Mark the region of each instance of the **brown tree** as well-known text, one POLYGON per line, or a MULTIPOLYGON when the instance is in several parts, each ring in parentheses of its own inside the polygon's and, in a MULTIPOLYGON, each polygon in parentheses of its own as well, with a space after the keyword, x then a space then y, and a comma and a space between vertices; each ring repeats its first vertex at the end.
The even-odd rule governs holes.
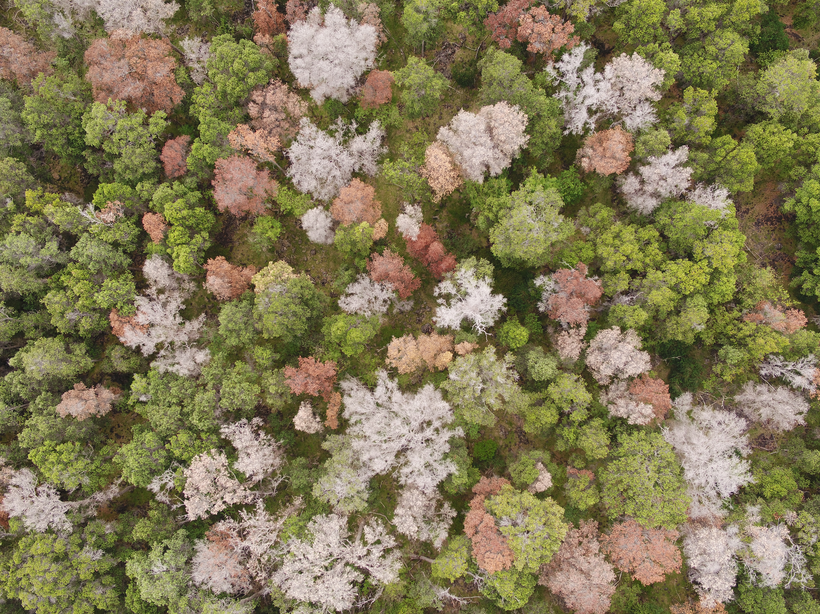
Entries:
POLYGON ((367 109, 372 109, 391 101, 392 97, 392 86, 394 79, 392 75, 389 71, 373 70, 369 74, 362 90, 361 99, 361 107, 367 109))
POLYGON ((342 401, 342 395, 338 392, 334 391, 329 395, 329 399, 327 402, 328 406, 326 412, 326 419, 324 423, 325 426, 333 430, 338 429, 339 426, 338 417, 341 407, 342 401))
POLYGON ((165 144, 161 153, 160 158, 163 164, 165 175, 170 179, 181 177, 187 172, 187 158, 190 152, 190 147, 191 137, 186 135, 182 135, 173 139, 169 139, 165 144))
POLYGON ((600 299, 603 293, 601 282, 596 279, 587 278, 588 267, 582 263, 578 263, 574 269, 560 269, 551 275, 551 283, 548 283, 539 306, 542 310, 546 311, 550 318, 558 321, 567 326, 585 325, 589 318, 589 307, 595 305, 600 299))
POLYGON ((671 398, 668 385, 662 380, 657 378, 651 378, 646 374, 642 374, 641 376, 630 383, 629 392, 637 403, 645 403, 652 406, 658 422, 663 421, 672 406, 671 398))
POLYGON ((126 100, 150 113, 160 110, 169 113, 184 98, 184 92, 176 82, 173 73, 178 64, 170 54, 172 47, 167 41, 156 39, 143 39, 124 30, 115 30, 108 39, 96 39, 85 53, 85 61, 89 68, 85 77, 91 82, 95 100, 105 104, 109 98, 116 100, 126 100))
POLYGON ((248 113, 252 119, 251 126, 256 130, 263 130, 278 137, 280 141, 291 138, 298 132, 300 119, 307 113, 308 105, 296 94, 290 91, 287 85, 278 80, 272 80, 265 88, 253 90, 248 103, 248 113))
POLYGON ((512 0, 506 4, 496 13, 492 13, 484 20, 484 24, 491 33, 493 40, 503 49, 510 48, 512 41, 518 38, 518 28, 520 19, 524 16, 526 9, 532 4, 533 0, 512 0))
POLYGON ((578 36, 570 37, 575 28, 570 21, 564 22, 559 16, 550 14, 544 6, 539 6, 532 9, 520 17, 517 35, 519 41, 528 43, 527 50, 532 53, 543 53, 551 62, 553 52, 562 47, 570 49, 581 41, 578 36))
POLYGON ((425 153, 425 163, 420 172, 422 176, 426 178, 433 192, 433 201, 438 202, 444 197, 451 193, 463 184, 463 177, 452 156, 445 145, 439 141, 434 141, 427 149, 425 153))
POLYGON ((39 73, 52 74, 51 62, 56 58, 56 52, 38 52, 35 47, 13 31, 0 26, 0 79, 15 80, 22 87, 27 87, 39 73))
POLYGON ((404 236, 408 251, 412 256, 422 261, 437 279, 441 279, 445 273, 453 270, 457 264, 454 256, 447 253, 436 232, 429 224, 422 223, 415 239, 404 236))
POLYGON ((76 383, 72 390, 63 393, 61 402, 56 407, 57 413, 62 417, 72 416, 80 422, 91 416, 104 416, 112 410, 112 404, 120 395, 119 391, 115 389, 110 390, 99 385, 89 389, 82 383, 76 383))
POLYGON ((409 334, 399 338, 394 337, 388 347, 387 364, 397 369, 400 374, 411 373, 425 366, 431 371, 444 369, 453 360, 453 335, 440 335, 434 333, 429 335, 420 335, 418 339, 409 334))
POLYGON ((130 329, 140 333, 147 333, 149 326, 136 323, 136 316, 132 316, 128 317, 120 316, 118 310, 115 308, 110 311, 109 319, 112 329, 112 333, 116 336, 122 338, 126 333, 130 329))
POLYGON ((541 568, 539 583, 548 587, 551 592, 563 600, 567 608, 578 614, 604 614, 609 610, 611 598, 615 591, 615 574, 600 552, 600 545, 598 541, 597 521, 582 520, 578 529, 573 528, 572 523, 564 541, 552 560, 541 568))
POLYGON ((330 211, 334 219, 342 224, 358 224, 364 221, 373 226, 381 216, 381 204, 375 198, 375 189, 354 177, 348 185, 342 188, 337 198, 333 201, 330 211))
POLYGON ((679 536, 678 531, 666 529, 654 529, 643 527, 632 518, 613 526, 609 534, 602 537, 602 548, 616 568, 631 575, 635 579, 646 585, 664 581, 666 574, 680 571, 682 561, 680 552, 675 543, 679 536))
POLYGON ((401 256, 386 249, 382 254, 376 253, 372 254, 367 264, 367 268, 370 278, 376 282, 386 282, 391 283, 402 299, 407 299, 421 284, 420 280, 415 277, 409 266, 405 265, 401 256))
POLYGON ((285 15, 277 11, 277 6, 275 0, 257 0, 256 5, 256 9, 252 15, 254 21, 256 33, 265 36, 274 36, 285 32, 285 15))
POLYGON ((288 366, 284 368, 285 381, 293 394, 308 394, 314 396, 322 396, 329 404, 332 400, 333 388, 336 380, 337 368, 335 361, 321 362, 312 357, 299 357, 299 368, 288 366))
POLYGON ((219 300, 231 300, 239 297, 249 288, 251 280, 257 269, 253 266, 243 267, 232 265, 222 255, 214 259, 209 259, 203 267, 207 270, 205 287, 219 300))
POLYGON ((229 158, 216 160, 213 184, 213 192, 218 208, 221 212, 228 211, 236 216, 253 215, 259 215, 265 212, 264 202, 267 197, 276 195, 278 184, 271 179, 268 170, 257 170, 256 165, 251 159, 243 156, 234 155, 229 158))
POLYGON ((228 140, 231 147, 240 152, 247 151, 252 157, 261 162, 275 162, 275 152, 282 146, 277 136, 266 130, 254 130, 245 124, 240 124, 228 134, 228 140))
POLYGON ((503 486, 509 484, 508 480, 495 477, 489 478, 483 477, 472 489, 476 496, 470 501, 470 510, 467 514, 464 521, 464 533, 471 539, 473 555, 479 567, 487 572, 492 573, 511 568, 514 558, 514 554, 505 537, 501 534, 496 525, 494 517, 487 512, 484 505, 486 498, 498 494, 503 486))
POLYGON ((302 0, 287 0, 286 7, 286 21, 292 26, 296 23, 306 19, 308 13, 314 5, 315 3, 302 0))
POLYGON ((373 26, 377 34, 379 44, 386 42, 387 38, 380 15, 380 9, 378 5, 374 3, 360 3, 357 8, 360 18, 359 23, 362 25, 369 25, 373 26))
POLYGON ((587 137, 582 148, 578 151, 577 158, 582 169, 586 172, 596 172, 602 175, 620 174, 627 170, 631 162, 630 153, 634 150, 633 138, 631 134, 622 130, 619 125, 614 128, 595 133, 587 137))
POLYGON ((148 212, 143 215, 142 222, 144 228, 149 235, 153 243, 158 244, 162 242, 169 227, 165 219, 161 214, 148 212))
POLYGON ((786 309, 784 310, 773 305, 768 301, 761 301, 756 305, 755 310, 743 316, 744 321, 768 326, 774 330, 786 334, 791 334, 805 327, 808 321, 804 313, 798 309, 786 309))

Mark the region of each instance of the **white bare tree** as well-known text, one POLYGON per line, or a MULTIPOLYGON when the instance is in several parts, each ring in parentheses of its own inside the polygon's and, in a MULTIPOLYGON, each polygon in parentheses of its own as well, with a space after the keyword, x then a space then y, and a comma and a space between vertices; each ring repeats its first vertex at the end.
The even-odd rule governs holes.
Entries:
POLYGON ((818 370, 816 357, 812 354, 794 361, 788 361, 778 355, 769 355, 762 363, 759 370, 761 377, 768 379, 781 378, 794 388, 798 389, 813 395, 817 393, 817 387, 820 382, 820 370, 818 370))
POLYGON ((808 402, 799 394, 784 386, 773 386, 766 384, 756 384, 752 382, 747 382, 740 393, 735 396, 735 401, 739 406, 741 410, 750 420, 763 423, 778 431, 787 431, 805 423, 805 416, 810 407, 808 402))
POLYGON ((721 515, 722 501, 735 493, 744 485, 753 482, 749 462, 740 457, 751 452, 746 435, 748 424, 744 419, 732 413, 705 406, 693 407, 692 393, 685 393, 676 399, 673 405, 675 418, 663 428, 663 436, 675 449, 681 461, 692 502, 689 512, 691 517, 721 515))
POLYGON ((421 225, 423 221, 423 215, 421 205, 407 203, 405 202, 403 206, 403 211, 397 216, 396 227, 401 235, 406 239, 415 240, 419 234, 421 225))
POLYGON ((743 546, 736 527, 730 527, 723 529, 713 526, 703 526, 699 527, 689 527, 683 542, 683 549, 689 571, 689 578, 706 606, 730 601, 734 598, 733 588, 736 582, 737 571, 736 552, 743 546))
POLYGON ((281 444, 262 431, 263 421, 259 418, 254 418, 250 422, 245 419, 221 427, 221 435, 229 440, 238 453, 238 457, 233 467, 244 474, 250 483, 256 484, 284 465, 285 459, 284 451, 281 444))
POLYGON ((221 451, 215 449, 200 454, 193 458, 188 468, 184 470, 185 483, 184 492, 186 513, 189 520, 194 520, 206 517, 224 510, 228 506, 240 503, 249 503, 257 497, 230 472, 226 455, 221 451))
POLYGON ((386 313, 391 303, 397 301, 397 294, 393 285, 388 282, 374 282, 366 275, 360 274, 355 281, 348 285, 343 296, 338 299, 339 307, 348 314, 359 314, 367 317, 386 313))
POLYGON ((16 472, 11 479, 7 490, 2 501, 2 508, 10 517, 20 517, 26 529, 42 533, 51 528, 60 531, 70 531, 71 524, 66 515, 72 506, 68 503, 61 501, 56 488, 50 484, 46 483, 38 486, 36 476, 30 469, 24 468, 16 472))
POLYGON ((486 334, 488 329, 494 325, 502 312, 506 311, 506 298, 499 294, 493 294, 489 279, 477 276, 474 270, 459 267, 444 280, 437 285, 434 291, 438 304, 434 321, 437 326, 444 328, 459 329, 463 320, 467 320, 475 331, 486 334))
POLYGON ((688 146, 684 146, 660 156, 650 156, 648 164, 641 166, 638 170, 638 174, 632 173, 623 177, 620 183, 620 187, 629 207, 642 214, 647 215, 651 213, 666 199, 682 196, 688 189, 691 181, 692 169, 682 166, 688 160, 688 146))
POLYGON ((378 520, 371 520, 361 524, 355 536, 351 539, 348 527, 348 519, 343 514, 317 515, 307 525, 308 540, 291 539, 284 548, 286 553, 280 567, 272 574, 271 582, 292 599, 313 604, 325 610, 341 611, 351 609, 356 604, 358 595, 357 585, 365 578, 366 572, 376 584, 384 585, 396 581, 401 565, 399 554, 393 549, 397 543, 378 520))
POLYGON ((305 212, 300 218, 302 226, 311 242, 320 244, 329 245, 333 244, 335 237, 335 233, 333 229, 333 220, 331 214, 321 206, 317 206, 305 212))
POLYGON ((331 4, 323 17, 319 8, 315 7, 305 20, 293 24, 288 34, 289 65, 300 86, 311 89, 311 95, 317 104, 322 104, 327 97, 347 102, 359 78, 365 71, 374 66, 378 35, 376 28, 369 24, 361 24, 353 20, 348 20, 340 9, 331 4))
POLYGON ((436 492, 432 493, 422 491, 412 486, 403 489, 394 512, 393 524, 400 533, 411 539, 430 542, 438 550, 446 538, 452 521, 456 514, 455 510, 436 492))
POLYGON ((189 68, 191 78, 198 86, 203 84, 207 75, 206 70, 207 62, 210 57, 210 43, 204 40, 186 37, 179 43, 184 52, 184 57, 185 65, 189 68))
POLYGON ((651 362, 649 354, 641 349, 641 340, 637 333, 632 328, 623 333, 618 326, 599 331, 589 344, 586 361, 587 366, 598 383, 604 385, 608 384, 613 378, 624 379, 637 376, 650 370, 651 362))

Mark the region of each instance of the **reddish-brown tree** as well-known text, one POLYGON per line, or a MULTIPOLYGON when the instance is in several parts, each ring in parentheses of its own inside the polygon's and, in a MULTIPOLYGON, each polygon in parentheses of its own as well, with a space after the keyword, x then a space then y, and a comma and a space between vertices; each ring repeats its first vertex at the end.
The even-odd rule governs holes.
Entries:
POLYGON ((391 283, 402 299, 407 299, 421 284, 420 280, 415 277, 409 266, 405 265, 401 256, 386 249, 382 254, 376 253, 372 254, 367 264, 367 268, 371 279, 376 282, 386 282, 391 283))
POLYGON ((460 170, 446 146, 437 140, 428 147, 425 153, 425 163, 420 172, 421 176, 426 178, 433 192, 433 201, 438 202, 463 184, 463 178, 460 170))
POLYGON ((362 90, 361 99, 361 108, 372 109, 391 101, 392 97, 392 85, 395 79, 389 71, 373 70, 369 74, 362 90))
POLYGON ((578 263, 574 269, 559 269, 550 277, 555 285, 540 306, 551 318, 569 326, 585 325, 589 318, 589 307, 596 304, 600 299, 603 293, 600 281, 587 278, 588 267, 582 263, 578 263))
POLYGON ((492 573, 510 568, 514 559, 514 554, 507 542, 506 538, 499 531, 496 525, 494 517, 487 512, 484 505, 486 498, 499 493, 502 487, 510 482, 506 479, 494 477, 490 478, 483 477, 472 489, 476 496, 470 501, 470 510, 465 517, 464 526, 464 533, 471 539, 473 555, 479 567, 487 572, 492 573))
POLYGON ((646 585, 663 581, 668 573, 679 572, 682 563, 681 554, 675 543, 679 536, 676 530, 646 528, 637 523, 634 519, 629 519, 614 526, 609 535, 602 536, 602 549, 609 556, 612 563, 620 570, 630 574, 635 579, 646 585))
POLYGON ((597 521, 581 521, 579 528, 574 530, 571 522, 565 539, 560 548, 551 561, 541 568, 539 584, 546 585, 553 594, 563 599, 568 609, 578 614, 604 614, 610 609, 611 597, 615 591, 615 574, 600 552, 600 545, 598 541, 597 521))
POLYGON ((312 357, 299 357, 299 368, 288 366, 284 368, 285 381, 293 394, 308 394, 312 396, 322 396, 329 404, 333 400, 332 395, 337 373, 337 367, 334 361, 321 362, 312 357))
POLYGON ((533 0, 511 0, 496 13, 492 13, 484 20, 484 24, 491 33, 493 39, 502 49, 506 49, 510 47, 513 40, 518 39, 518 31, 519 21, 524 14, 526 9, 532 4, 533 0))
POLYGON ((634 148, 632 135, 622 130, 619 125, 614 128, 595 133, 591 135, 585 140, 584 145, 578 152, 577 157, 580 165, 585 172, 594 171, 602 175, 620 174, 627 170, 631 161, 630 154, 634 148))
POLYGON ((35 47, 17 34, 4 27, 0 27, 0 79, 16 80, 19 86, 29 86, 32 80, 40 73, 51 74, 51 63, 56 57, 56 52, 38 52, 35 47))
POLYGON ((667 413, 671 408, 672 404, 668 385, 662 380, 658 378, 652 378, 644 374, 632 381, 629 387, 629 392, 638 403, 645 403, 652 406, 656 417, 658 421, 663 421, 667 413))
POLYGON ((791 334, 805 327, 808 321, 804 313, 798 309, 787 309, 783 310, 773 305, 768 301, 761 301, 756 305, 755 310, 743 316, 744 321, 768 326, 774 330, 786 334, 791 334))
POLYGON ((264 36, 274 36, 285 32, 285 15, 277 11, 277 6, 275 0, 257 0, 256 5, 256 11, 251 15, 254 21, 256 32, 264 36))
POLYGON ((342 224, 358 224, 364 221, 373 226, 381 216, 381 204, 375 198, 375 189, 354 177, 348 185, 342 188, 337 198, 333 201, 330 211, 334 219, 342 224))
POLYGON ((184 92, 176 82, 173 73, 178 63, 170 56, 171 46, 166 40, 146 39, 123 30, 112 31, 110 38, 95 40, 85 53, 85 61, 89 68, 86 77, 92 84, 95 100, 105 104, 109 98, 116 100, 125 100, 151 113, 161 109, 169 114, 184 96, 184 92))
POLYGON ((454 256, 448 253, 439 239, 435 230, 428 224, 422 223, 418 234, 414 240, 404 236, 408 251, 412 256, 422 261, 437 279, 441 279, 445 273, 453 270, 457 264, 454 256))
POLYGON ((186 135, 182 135, 173 139, 169 139, 165 144, 161 153, 160 158, 163 164, 165 175, 170 179, 181 177, 187 172, 187 158, 190 152, 190 147, 191 137, 186 135))
POLYGON ((298 132, 300 119, 307 113, 308 105, 296 94, 291 91, 287 85, 278 80, 272 80, 266 87, 255 90, 251 93, 248 105, 248 112, 252 119, 251 126, 256 130, 262 130, 276 136, 281 141, 291 138, 298 132))
POLYGON ((453 335, 439 335, 434 333, 429 335, 420 335, 418 339, 409 334, 399 338, 394 337, 388 346, 386 363, 397 369, 400 374, 411 373, 426 365, 430 371, 445 369, 453 358, 453 335))
POLYGON ((292 26, 297 22, 305 20, 314 3, 302 0, 287 0, 286 7, 286 21, 292 26))
POLYGON ((326 419, 324 423, 325 426, 333 430, 338 429, 339 426, 338 417, 341 407, 342 401, 341 393, 334 391, 330 395, 326 412, 326 419))
POLYGON ((209 259, 203 267, 207 270, 205 287, 219 300, 231 300, 239 297, 249 288, 251 280, 257 269, 253 266, 243 267, 232 265, 222 255, 214 259, 209 259))
POLYGON ((119 391, 114 389, 110 390, 99 385, 89 389, 82 383, 76 383, 72 390, 63 393, 61 401, 56 407, 57 413, 62 417, 72 416, 80 422, 91 416, 103 416, 111 411, 113 402, 119 397, 119 391))
POLYGON ((571 37, 574 27, 570 21, 564 22, 559 16, 550 14, 544 6, 539 6, 533 8, 520 18, 517 36, 519 41, 528 43, 527 50, 532 53, 543 53, 550 61, 553 52, 561 47, 570 49, 581 41, 577 36, 571 37))
POLYGON ((280 148, 281 144, 277 136, 266 130, 252 130, 247 124, 240 124, 228 134, 228 140, 231 147, 238 151, 246 151, 253 157, 259 161, 264 162, 275 162, 275 152, 280 148))
POLYGON ((118 337, 123 337, 127 330, 130 328, 138 332, 147 333, 148 329, 148 325, 142 325, 137 323, 134 316, 126 317, 120 316, 117 309, 115 308, 110 311, 109 319, 112 329, 112 333, 118 337))
POLYGON ((213 185, 214 198, 220 211, 230 211, 234 216, 255 215, 264 213, 265 209, 264 202, 267 197, 276 195, 278 184, 271 179, 267 170, 257 170, 256 165, 251 159, 243 156, 235 155, 225 159, 220 159, 216 161, 213 185))
POLYGON ((161 214, 148 212, 143 215, 142 222, 144 228, 149 235, 153 243, 158 244, 162 242, 169 227, 165 219, 161 214))

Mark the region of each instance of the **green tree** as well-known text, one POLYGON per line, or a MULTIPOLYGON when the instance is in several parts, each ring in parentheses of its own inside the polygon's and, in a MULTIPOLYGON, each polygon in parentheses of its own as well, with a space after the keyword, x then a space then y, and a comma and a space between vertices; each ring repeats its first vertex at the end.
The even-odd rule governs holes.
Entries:
POLYGON ((431 571, 433 578, 454 582, 461 577, 467 572, 470 559, 471 542, 465 535, 456 535, 448 540, 447 545, 442 550, 431 565, 431 571))
POLYGON ((337 360, 345 356, 351 357, 359 355, 365 352, 367 343, 378 333, 380 326, 380 321, 378 316, 367 317, 358 315, 339 314, 325 318, 322 332, 325 338, 327 355, 332 359, 337 360))
POLYGON ((126 562, 125 570, 137 588, 141 599, 151 604, 162 607, 167 606, 170 612, 180 612, 185 610, 190 576, 188 561, 193 555, 193 548, 185 530, 181 529, 171 538, 154 544, 149 552, 135 551, 126 562), (163 573, 155 573, 154 569, 162 569, 163 573))
POLYGON ((28 171, 25 164, 14 158, 7 157, 0 159, 0 193, 4 198, 11 198, 14 203, 21 204, 25 201, 25 195, 27 190, 34 190, 37 186, 35 179, 28 171))
POLYGON ((296 275, 286 263, 280 261, 269 265, 254 276, 253 282, 256 287, 256 298, 254 308, 254 318, 259 329, 266 338, 277 338, 287 343, 305 335, 313 319, 319 315, 323 304, 322 298, 310 279, 304 274, 296 275))
POLYGON ((401 18, 401 22, 406 31, 406 41, 416 47, 434 44, 441 35, 445 24, 441 18, 444 3, 440 0, 410 0, 404 4, 401 18))
POLYGON ((661 0, 631 0, 618 7, 616 20, 613 25, 613 29, 618 36, 619 41, 630 44, 640 44, 651 43, 663 40, 665 36, 662 27, 663 20, 668 12, 666 4, 661 0))
POLYGON ((737 606, 746 614, 787 614, 787 609, 785 600, 782 589, 753 586, 747 583, 743 583, 738 588, 737 606))
POLYGON ((67 71, 63 74, 48 76, 41 74, 32 82, 33 94, 25 98, 25 107, 21 115, 35 142, 41 143, 45 149, 52 152, 61 159, 78 162, 82 160, 86 135, 83 125, 83 115, 92 102, 90 83, 71 72, 67 71))
POLYGON ((20 370, 32 384, 45 385, 76 380, 80 374, 90 369, 94 361, 88 356, 86 346, 81 344, 67 344, 65 339, 58 337, 50 337, 35 340, 30 342, 13 356, 9 361, 10 366, 20 370))
POLYGON ((709 183, 716 182, 727 188, 732 192, 747 192, 753 189, 755 175, 760 167, 757 160, 754 147, 744 142, 738 143, 729 135, 725 135, 712 140, 710 146, 706 152, 693 152, 690 158, 697 180, 709 183))
POLYGON ((589 509, 597 504, 600 500, 600 492, 594 480, 594 474, 588 471, 584 470, 579 471, 569 467, 565 489, 565 493, 567 504, 582 511, 589 509))
POLYGON ((558 212, 564 203, 558 190, 550 185, 543 176, 533 173, 521 186, 518 190, 510 194, 507 208, 500 217, 498 223, 490 230, 491 250, 505 267, 514 267, 522 265, 533 268, 543 266, 549 262, 553 244, 568 238, 574 233, 574 225, 558 212))
POLYGON ((504 610, 518 610, 526 606, 535 589, 537 578, 534 573, 522 572, 514 568, 496 572, 487 576, 484 586, 481 590, 482 594, 504 610))
POLYGON ((510 318, 501 325, 498 334, 498 339, 501 344, 505 345, 511 350, 516 350, 524 346, 529 339, 529 331, 521 324, 517 318, 510 318))
POLYGON ((91 173, 98 175, 105 181, 114 180, 131 185, 136 185, 139 181, 156 175, 159 168, 157 148, 158 138, 168 125, 166 120, 167 116, 163 111, 158 111, 149 117, 145 111, 140 109, 131 114, 126 111, 127 101, 121 100, 107 105, 95 102, 83 117, 83 124, 86 145, 102 151, 88 149, 85 153, 87 159, 86 166, 91 173))
POLYGON ((632 516, 643 526, 673 528, 685 521, 689 500, 680 465, 672 448, 659 433, 640 432, 623 436, 611 456, 611 460, 599 473, 602 486, 602 499, 610 518, 614 519, 624 515, 632 516))
POLYGON ((421 117, 430 115, 438 108, 442 101, 442 97, 448 86, 447 79, 431 67, 423 60, 415 56, 411 56, 404 67, 393 73, 396 83, 402 90, 401 99, 408 117, 413 118, 421 117))
POLYGON ((272 72, 277 64, 277 60, 270 55, 265 53, 252 41, 244 39, 236 42, 230 34, 222 34, 211 39, 210 56, 207 63, 207 75, 215 87, 214 94, 217 101, 228 108, 241 104, 255 87, 267 84, 272 72))
POLYGON ((92 449, 78 442, 69 442, 58 444, 53 441, 46 441, 43 445, 29 452, 29 458, 40 471, 48 482, 70 491, 82 487, 89 492, 93 492, 104 486, 103 474, 104 468, 101 459, 92 449))
POLYGON ((684 89, 683 102, 674 104, 668 109, 669 125, 670 129, 676 141, 690 145, 701 146, 709 145, 713 133, 717 125, 716 120, 718 109, 717 102, 711 92, 691 87, 684 89))
POLYGON ((682 73, 685 81, 698 88, 714 91, 722 91, 738 73, 739 66, 744 60, 749 50, 748 41, 745 37, 733 30, 721 29, 713 31, 702 39, 690 43, 682 48, 680 53, 682 73))
POLYGON ((817 106, 820 95, 820 84, 817 80, 817 66, 809 56, 808 50, 798 49, 788 53, 761 73, 755 88, 756 100, 756 109, 767 114, 775 121, 793 125, 812 107, 817 106))
POLYGON ((370 252, 373 242, 373 236, 374 228, 366 222, 362 222, 359 224, 347 224, 339 226, 335 232, 334 241, 334 245, 341 253, 350 258, 354 258, 362 270, 366 264, 366 259, 370 252))

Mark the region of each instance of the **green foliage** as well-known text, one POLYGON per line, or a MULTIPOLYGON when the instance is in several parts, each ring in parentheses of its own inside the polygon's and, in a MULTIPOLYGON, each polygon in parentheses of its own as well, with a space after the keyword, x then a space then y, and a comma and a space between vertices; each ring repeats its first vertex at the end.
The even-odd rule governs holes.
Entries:
POLYGON ((555 378, 558 373, 558 362, 555 357, 545 354, 541 348, 537 348, 527 353, 527 370, 530 377, 537 382, 546 382, 555 378))
POLYGON ((15 158, 7 157, 0 159, 0 193, 9 198, 16 204, 22 204, 25 199, 26 190, 32 190, 36 188, 36 183, 24 164, 15 158))
POLYGON ((267 338, 277 338, 286 343, 295 340, 306 333, 311 323, 320 313, 323 301, 310 279, 304 275, 295 275, 291 272, 277 268, 278 263, 269 265, 254 277, 256 288, 256 297, 254 307, 254 319, 261 333, 267 338))
POLYGON ((493 460, 495 457, 498 446, 496 442, 492 440, 483 440, 476 443, 473 448, 473 458, 480 463, 487 463, 493 460))
POLYGON ((68 161, 80 162, 83 158, 86 134, 83 123, 83 115, 92 101, 90 84, 73 73, 67 73, 45 77, 42 73, 32 84, 34 94, 25 98, 25 108, 21 115, 35 142, 41 143, 45 149, 68 161))
POLYGON ((500 327, 498 333, 499 342, 513 350, 519 349, 525 345, 529 339, 529 331, 523 326, 522 326, 517 318, 512 318, 505 321, 500 327))
POLYGON ((737 605, 746 614, 787 614, 786 602, 784 598, 782 589, 776 589, 753 586, 746 584, 741 584, 738 589, 737 605))
POLYGON ((767 12, 763 14, 760 26, 760 32, 755 38, 750 46, 750 52, 755 55, 760 55, 767 52, 774 51, 787 51, 789 47, 789 39, 785 31, 785 26, 773 8, 769 8, 767 12))
POLYGON ((683 102, 672 105, 668 111, 669 125, 675 140, 690 145, 709 145, 713 133, 717 125, 716 118, 718 111, 717 102, 711 92, 689 86, 683 93, 683 102))
POLYGON ((546 464, 549 460, 549 453, 536 450, 529 450, 519 454, 517 460, 509 465, 509 470, 512 481, 515 487, 521 489, 526 488, 532 484, 539 476, 540 472, 537 466, 538 463, 546 464))
POLYGON ((299 218, 310 209, 313 205, 309 194, 302 194, 286 186, 280 186, 277 191, 276 200, 282 212, 291 214, 299 218))
POLYGON ((258 217, 252 228, 252 241, 264 250, 271 250, 282 232, 282 225, 277 219, 271 216, 258 217))
POLYGON ((659 434, 642 431, 621 438, 608 463, 599 473, 602 487, 602 500, 610 518, 615 519, 624 514, 634 517, 640 524, 651 527, 662 527, 673 528, 685 520, 689 502, 681 468, 672 448, 659 434))
POLYGON ((441 34, 445 25, 441 17, 442 10, 447 5, 441 0, 410 0, 404 4, 401 18, 401 22, 406 31, 407 41, 417 48, 424 43, 431 45, 437 41, 441 34))
POLYGON ((586 471, 578 471, 571 474, 568 471, 567 481, 565 485, 565 493, 567 504, 572 507, 582 511, 589 509, 597 504, 600 500, 600 493, 598 488, 594 481, 594 476, 586 471))
POLYGON ((467 572, 471 548, 470 540, 464 535, 457 535, 448 540, 447 544, 431 565, 431 572, 433 578, 452 582, 461 577, 467 572))
POLYGON ((359 224, 352 224, 342 225, 337 228, 334 238, 334 245, 341 253, 349 258, 354 258, 363 270, 366 263, 366 259, 370 252, 373 242, 373 234, 374 230, 372 226, 366 222, 362 222, 359 224))
POLYGON ((505 610, 517 610, 525 606, 534 592, 537 579, 534 574, 513 569, 499 571, 489 575, 481 591, 489 599, 499 607, 505 610))
POLYGON ((396 83, 403 90, 401 99, 408 117, 415 118, 431 115, 437 109, 441 102, 441 98, 448 86, 447 80, 421 59, 412 55, 403 68, 393 73, 396 83))
POLYGON ((364 352, 367 344, 378 333, 380 326, 379 318, 375 316, 367 317, 356 315, 342 314, 325 318, 322 331, 326 341, 326 351, 329 357, 334 360, 340 360, 342 355, 350 357, 358 355, 364 352))
POLYGON ((218 102, 227 107, 238 105, 246 99, 255 87, 267 84, 271 74, 278 62, 269 55, 262 52, 260 48, 250 40, 241 40, 237 43, 230 34, 222 34, 211 39, 210 56, 207 63, 207 75, 215 87, 214 94, 218 102))

